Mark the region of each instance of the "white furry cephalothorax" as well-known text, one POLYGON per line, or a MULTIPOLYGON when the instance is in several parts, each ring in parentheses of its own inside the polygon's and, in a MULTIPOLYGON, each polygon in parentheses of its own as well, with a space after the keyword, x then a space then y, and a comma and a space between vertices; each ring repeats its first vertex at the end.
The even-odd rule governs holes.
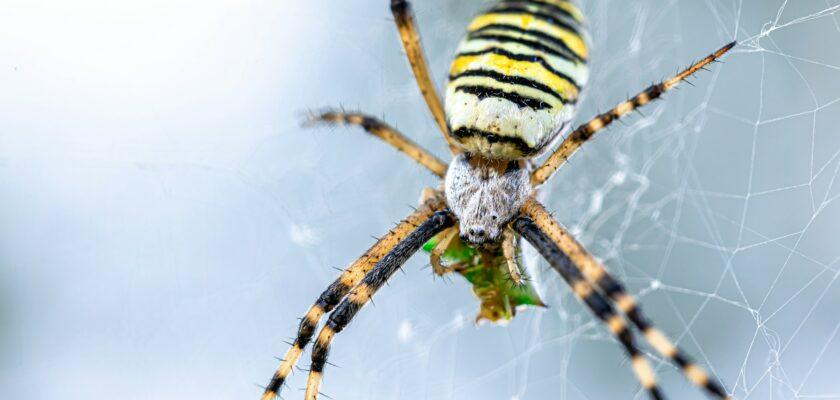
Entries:
POLYGON ((528 169, 520 167, 516 161, 505 164, 491 164, 484 158, 459 154, 450 164, 445 179, 445 192, 447 204, 460 222, 461 238, 475 245, 498 241, 503 228, 518 212, 531 193, 530 175, 528 169))

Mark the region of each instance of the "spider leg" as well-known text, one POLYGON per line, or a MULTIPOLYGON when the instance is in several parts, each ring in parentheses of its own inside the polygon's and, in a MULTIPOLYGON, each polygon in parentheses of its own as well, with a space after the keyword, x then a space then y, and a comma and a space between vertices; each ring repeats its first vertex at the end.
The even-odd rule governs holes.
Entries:
POLYGON ((511 279, 515 285, 523 285, 523 280, 519 265, 518 258, 516 252, 516 236, 513 230, 509 227, 506 227, 503 233, 502 249, 508 268, 511 279))
POLYGON ((384 141, 428 169, 437 176, 444 178, 448 165, 426 150, 386 123, 374 117, 359 113, 350 113, 334 110, 328 110, 323 112, 313 113, 306 124, 322 123, 350 125, 359 126, 372 135, 384 141))
POLYGON ((434 248, 431 253, 430 260, 434 273, 439 276, 442 276, 453 270, 443 265, 441 260, 446 250, 452 242, 453 239, 457 237, 459 230, 457 226, 446 229, 439 243, 434 248))
POLYGON ((651 86, 630 99, 619 104, 608 112, 598 115, 588 122, 581 125, 568 135, 564 139, 559 146, 532 175, 532 182, 535 186, 545 182, 563 165, 568 158, 596 133, 627 114, 659 98, 666 92, 672 89, 696 72, 704 68, 721 57, 736 45, 736 42, 732 42, 723 47, 674 76, 657 84, 651 86))
POLYGON ((327 360, 330 345, 335 335, 345 328, 357 313, 371 298, 374 293, 425 243, 435 235, 454 224, 454 218, 446 211, 438 211, 402 240, 367 273, 362 280, 338 306, 330 315, 326 324, 321 330, 315 342, 312 352, 312 360, 305 395, 305 400, 316 400, 318 396, 322 373, 327 360))
POLYGON ((319 322, 324 314, 330 312, 362 279, 380 260, 402 241, 420 224, 432 217, 434 213, 444 208, 444 202, 439 191, 423 203, 419 208, 386 234, 353 263, 323 292, 301 320, 296 338, 277 369, 262 396, 262 400, 272 400, 278 395, 283 384, 297 362, 303 350, 311 339, 319 322))
POLYGON ((649 394, 652 399, 665 399, 657 384, 656 376, 647 359, 635 343, 633 333, 629 330, 625 321, 616 311, 610 302, 587 282, 582 274, 573 264, 571 259, 552 241, 550 237, 539 228, 530 217, 522 215, 513 222, 514 228, 529 242, 536 248, 539 252, 563 278, 573 290, 574 294, 600 319, 608 326, 611 333, 623 346, 631 361, 633 371, 643 387, 649 394))
POLYGON ((448 144, 453 155, 461 152, 450 135, 446 120, 444 108, 436 88, 429 74, 429 70, 410 2, 406 0, 391 0, 391 9, 405 51, 420 90, 428 107, 448 144))
POLYGON ((573 266, 581 272, 587 280, 601 292, 612 299, 617 308, 642 332, 646 340, 659 354, 672 360, 692 383, 701 388, 717 399, 730 399, 723 387, 716 379, 712 378, 683 351, 679 348, 648 320, 635 300, 626 290, 619 280, 615 279, 580 243, 553 218, 543 206, 532 198, 522 207, 522 213, 534 221, 538 228, 548 236, 572 262, 573 266))

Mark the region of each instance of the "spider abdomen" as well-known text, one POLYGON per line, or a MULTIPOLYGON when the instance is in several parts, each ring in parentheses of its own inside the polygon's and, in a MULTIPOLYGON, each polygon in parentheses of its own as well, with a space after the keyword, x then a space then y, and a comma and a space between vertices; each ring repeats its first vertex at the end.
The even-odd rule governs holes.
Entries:
POLYGON ((588 54, 583 34, 581 12, 568 0, 504 0, 475 18, 469 26, 467 35, 458 48, 456 57, 451 66, 445 101, 447 120, 453 137, 464 150, 490 158, 505 159, 516 159, 534 156, 563 131, 574 115, 575 105, 588 76, 586 61, 588 54))

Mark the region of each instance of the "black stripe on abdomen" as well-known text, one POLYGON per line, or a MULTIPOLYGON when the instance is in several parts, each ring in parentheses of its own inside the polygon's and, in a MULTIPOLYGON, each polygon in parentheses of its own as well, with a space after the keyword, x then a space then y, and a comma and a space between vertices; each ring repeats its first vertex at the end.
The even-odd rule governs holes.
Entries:
MULTIPOLYGON (((514 6, 521 5, 531 5, 536 6, 545 11, 555 15, 559 15, 568 18, 578 24, 577 18, 568 11, 556 5, 543 0, 501 0, 506 5, 510 5, 514 6)), ((573 24, 569 29, 577 29, 573 24)))
POLYGON ((501 136, 497 134, 478 129, 465 127, 461 127, 452 132, 453 136, 460 139, 465 139, 479 137, 487 140, 487 142, 492 144, 497 143, 509 144, 515 146, 524 155, 530 154, 537 150, 537 149, 530 147, 523 139, 516 137, 501 136))
POLYGON ((552 9, 545 7, 539 7, 538 12, 523 5, 513 4, 505 2, 498 5, 490 9, 486 14, 530 14, 550 24, 573 33, 579 34, 579 28, 569 21, 566 21, 564 17, 572 17, 564 11, 559 13, 552 9))
MULTIPOLYGON (((580 59, 568 46, 563 40, 559 38, 542 31, 531 29, 526 29, 513 25, 501 23, 491 23, 469 33, 472 35, 478 35, 488 31, 498 31, 513 32, 524 35, 529 35, 537 38, 541 41, 549 43, 573 55, 575 60, 579 60, 580 59)), ((571 57, 562 57, 571 61, 571 57)))
POLYGON ((569 60, 574 60, 580 62, 586 62, 563 43, 563 48, 559 50, 553 47, 537 41, 501 34, 486 34, 477 32, 468 34, 467 38, 469 39, 493 41, 500 43, 516 43, 530 48, 533 50, 539 51, 569 60))
POLYGON ((500 89, 482 85, 460 85, 455 87, 455 92, 462 92, 475 95, 481 100, 487 98, 497 98, 509 101, 521 107, 527 107, 536 110, 540 110, 552 108, 551 105, 542 100, 522 95, 515 92, 511 92, 500 89))
POLYGON ((466 77, 484 77, 492 79, 498 82, 529 87, 549 95, 559 100, 564 103, 571 102, 574 100, 567 99, 547 85, 531 79, 524 77, 512 75, 506 75, 495 71, 480 69, 478 70, 469 70, 453 76, 448 77, 450 81, 453 82, 459 78, 466 77))

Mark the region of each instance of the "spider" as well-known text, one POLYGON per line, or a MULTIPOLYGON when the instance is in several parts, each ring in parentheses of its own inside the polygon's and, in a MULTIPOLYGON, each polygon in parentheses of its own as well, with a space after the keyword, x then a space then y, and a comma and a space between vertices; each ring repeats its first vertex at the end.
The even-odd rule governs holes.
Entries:
MULTIPOLYGON (((582 12, 569 0, 502 0, 474 18, 452 64, 443 104, 430 77, 414 16, 408 0, 392 0, 390 5, 403 46, 419 89, 454 158, 448 165, 382 121, 364 114, 330 110, 312 115, 312 122, 358 126, 399 150, 444 180, 440 188, 424 188, 420 207, 393 228, 354 262, 323 292, 301 320, 297 336, 262 395, 262 400, 274 400, 325 314, 330 316, 315 339, 305 394, 307 400, 316 400, 331 342, 401 265, 425 244, 435 273, 463 272, 467 268, 489 269, 504 266, 506 277, 517 287, 525 286, 517 257, 522 238, 529 242, 567 282, 576 297, 602 321, 627 354, 636 378, 652 399, 664 398, 648 360, 638 347, 634 327, 656 352, 677 364, 687 379, 716 399, 730 399, 725 389, 661 332, 644 315, 633 297, 580 243, 551 216, 535 197, 536 191, 589 139, 613 122, 656 99, 733 48, 736 42, 729 43, 676 75, 651 86, 565 135, 575 114, 576 103, 588 78, 586 45, 582 12), (562 138, 561 142, 540 165, 534 161, 562 138)), ((507 299, 487 308, 486 319, 494 320, 504 317, 503 308, 517 305, 507 299)))

